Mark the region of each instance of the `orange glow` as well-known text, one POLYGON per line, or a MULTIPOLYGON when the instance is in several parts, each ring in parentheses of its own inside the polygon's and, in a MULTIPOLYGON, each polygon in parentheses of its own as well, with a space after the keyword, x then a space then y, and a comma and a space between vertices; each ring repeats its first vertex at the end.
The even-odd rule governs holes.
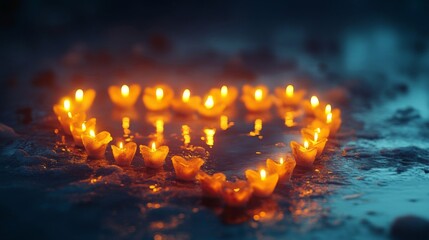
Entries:
POLYGON ((291 127, 295 126, 294 117, 294 113, 292 112, 286 112, 285 117, 285 124, 287 127, 291 127))
POLYGON ((328 124, 332 122, 332 113, 328 113, 327 116, 326 121, 328 124))
POLYGON ((226 115, 222 115, 220 118, 220 128, 223 130, 227 130, 229 128, 228 117, 226 115))
POLYGON ((89 132, 89 136, 93 138, 95 138, 96 135, 94 130, 92 128, 89 132))
POLYGON ((294 86, 292 85, 288 85, 286 88, 286 96, 290 98, 293 97, 294 93, 294 86))
POLYGON ((331 113, 332 108, 330 104, 327 104, 325 108, 325 114, 327 114, 331 113))
POLYGON ((209 95, 206 100, 204 104, 207 109, 212 109, 214 106, 214 101, 213 96, 209 95))
POLYGON ((81 102, 83 101, 84 93, 82 89, 77 89, 79 90, 76 90, 75 94, 75 98, 76 102, 81 102))
POLYGON ((314 134, 314 142, 317 142, 318 140, 318 134, 316 131, 314 134))
POLYGON ((119 142, 118 147, 121 149, 123 149, 123 143, 121 142, 119 142))
POLYGON ((321 129, 320 128, 316 128, 315 131, 315 132, 320 133, 321 133, 321 129))
POLYGON ((233 191, 235 192, 239 192, 240 190, 240 188, 234 188, 233 191))
POLYGON ((221 88, 221 97, 223 98, 227 97, 228 93, 228 89, 227 86, 223 85, 221 88))
POLYGON ((126 117, 123 117, 122 120, 122 128, 125 129, 129 129, 130 125, 130 118, 126 117))
POLYGON ((161 101, 164 96, 164 92, 162 88, 156 88, 156 93, 155 91, 156 98, 159 102, 160 99, 161 101))
POLYGON ((151 147, 151 151, 154 152, 157 150, 156 147, 156 146, 155 142, 152 142, 151 147))
POLYGON ((69 99, 65 99, 63 104, 65 112, 66 111, 70 111, 71 107, 71 103, 69 99))
POLYGON ((182 125, 182 135, 184 139, 184 143, 185 145, 189 144, 191 140, 190 133, 190 127, 187 125, 182 125))
POLYGON ((206 136, 206 144, 211 147, 214 145, 214 136, 216 132, 216 129, 210 129, 206 128, 205 127, 204 132, 206 136))
POLYGON ((190 97, 190 93, 191 94, 189 89, 185 89, 183 92, 182 97, 182 101, 186 103, 189 102, 190 97))
POLYGON ((319 100, 317 96, 312 96, 310 101, 311 103, 312 108, 315 108, 319 106, 319 100))
POLYGON ((163 119, 157 119, 155 123, 156 131, 158 133, 163 133, 164 131, 164 123, 163 119))
POLYGON ((263 96, 263 94, 262 90, 258 88, 255 92, 254 95, 256 101, 261 101, 263 96))
POLYGON ((279 163, 282 164, 284 163, 284 159, 282 157, 279 159, 279 163))
POLYGON ((307 140, 305 140, 304 143, 304 148, 307 149, 309 148, 309 144, 307 140))
POLYGON ((129 89, 128 85, 122 85, 121 89, 121 93, 122 97, 128 97, 129 95, 129 89))
POLYGON ((81 126, 81 130, 84 131, 86 131, 86 125, 84 121, 81 126))
POLYGON ((262 181, 264 181, 266 178, 266 171, 263 169, 261 169, 260 172, 260 176, 262 181))

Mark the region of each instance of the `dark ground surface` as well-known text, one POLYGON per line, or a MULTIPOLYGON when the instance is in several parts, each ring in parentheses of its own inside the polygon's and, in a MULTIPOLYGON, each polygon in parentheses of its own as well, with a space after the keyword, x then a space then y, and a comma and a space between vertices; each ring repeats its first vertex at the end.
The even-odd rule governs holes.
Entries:
MULTIPOLYGON (((369 11, 363 22, 355 23, 359 15, 349 13, 342 22, 325 16, 336 12, 326 7, 315 18, 320 18, 320 25, 305 21, 305 16, 315 14, 313 10, 300 17, 292 11, 301 7, 291 6, 282 14, 280 9, 272 12, 272 19, 261 14, 262 23, 249 16, 245 12, 256 13, 259 5, 246 5, 244 15, 235 14, 243 5, 233 4, 226 13, 221 6, 209 4, 199 12, 186 4, 177 10, 177 6, 153 6, 157 11, 130 9, 120 14, 107 15, 115 8, 110 2, 106 5, 96 2, 81 8, 73 8, 74 4, 56 6, 43 4, 8 6, 10 15, 2 15, 3 34, 1 48, 1 80, 2 101, 1 122, 13 128, 19 136, 14 136, 2 128, 0 172, 0 234, 6 238, 28 238, 53 239, 64 238, 133 239, 161 237, 184 239, 208 238, 243 239, 266 238, 339 239, 387 239, 392 230, 397 237, 421 230, 420 236, 427 234, 429 214, 429 55, 427 34, 418 23, 426 6, 416 0, 403 7, 394 5, 385 11, 369 11), (203 94, 211 87, 226 83, 240 86, 245 83, 275 86, 291 83, 318 95, 343 111, 343 125, 337 137, 329 141, 325 153, 310 171, 296 170, 289 185, 279 185, 271 198, 252 201, 244 211, 231 211, 214 202, 202 201, 198 184, 176 182, 170 160, 160 172, 147 171, 144 166, 138 153, 131 169, 114 166, 109 148, 105 160, 87 161, 83 151, 73 147, 71 139, 66 138, 66 145, 61 144, 61 135, 53 132, 59 126, 52 112, 52 106, 61 97, 79 87, 97 89, 96 101, 88 114, 97 118, 97 128, 109 130, 115 138, 121 136, 121 121, 107 96, 107 86, 124 82, 137 83, 145 87, 161 82, 170 84, 176 89, 191 88, 195 93, 203 94), (140 13, 148 15, 144 21, 137 17, 140 13), (410 215, 424 219, 403 218, 410 215), (256 222, 254 215, 264 216, 256 222), (172 9, 185 14, 173 14, 172 9), (336 28, 329 27, 337 21, 336 28)), ((244 178, 244 169, 258 167, 268 157, 276 158, 289 150, 289 140, 299 140, 299 130, 303 125, 287 128, 275 109, 263 116, 262 139, 249 136, 255 116, 248 115, 239 101, 227 114, 234 126, 224 132, 218 128, 212 149, 201 140, 203 127, 218 127, 218 121, 179 118, 172 113, 157 115, 146 113, 139 98, 135 118, 131 120, 131 129, 138 144, 147 144, 155 135, 154 119, 165 119, 164 139, 171 148, 170 154, 199 155, 207 161, 203 169, 209 172, 223 171, 228 177, 244 178), (181 124, 188 124, 191 129, 191 144, 206 149, 197 153, 182 148, 181 124)), ((370 3, 355 6, 357 12, 370 3)), ((297 119, 297 123, 304 124, 307 119, 297 119)))

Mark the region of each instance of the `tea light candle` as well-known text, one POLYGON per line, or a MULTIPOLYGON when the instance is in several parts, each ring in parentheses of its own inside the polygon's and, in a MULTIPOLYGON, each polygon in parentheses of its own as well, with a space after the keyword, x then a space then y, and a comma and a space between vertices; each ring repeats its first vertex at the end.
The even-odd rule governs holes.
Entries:
POLYGON ((210 175, 202 171, 200 171, 196 177, 200 184, 202 191, 204 197, 213 198, 219 198, 221 194, 222 186, 222 185, 226 180, 226 176, 222 173, 216 173, 210 176, 210 175))
MULTIPOLYGON (((57 116, 57 118, 61 125, 63 129, 65 134, 69 135, 71 134, 70 129, 70 124, 74 115, 77 115, 72 113, 72 107, 70 99, 66 98, 65 97, 62 104, 56 104, 52 107, 54 112, 57 116)), ((78 115, 84 115, 84 113, 82 113, 78 115)))
POLYGON ((70 125, 70 130, 74 141, 76 146, 83 146, 82 139, 82 134, 88 133, 87 132, 91 129, 95 129, 96 123, 96 119, 94 118, 92 118, 87 121, 86 121, 80 117, 81 119, 73 121, 70 125))
POLYGON ((81 136, 83 144, 87 153, 89 159, 90 158, 96 159, 100 159, 104 158, 105 153, 107 145, 111 140, 112 142, 112 138, 109 132, 105 131, 103 131, 97 134, 96 135, 94 129, 90 129, 88 134, 85 133, 81 136))
POLYGON ((192 158, 188 160, 180 156, 177 156, 177 155, 172 157, 172 161, 174 169, 176 174, 176 178, 179 180, 188 181, 194 181, 196 176, 200 170, 201 166, 204 164, 204 160, 200 158, 192 158))
POLYGON ((75 93, 75 99, 74 103, 76 111, 86 112, 91 106, 95 98, 96 94, 95 90, 93 89, 88 89, 85 91, 81 89, 77 89, 75 93))
POLYGON ((275 161, 271 159, 267 159, 266 162, 266 166, 267 170, 270 174, 277 173, 279 177, 279 182, 291 181, 290 180, 290 179, 293 173, 293 171, 296 165, 296 162, 294 158, 290 155, 286 155, 286 158, 281 157, 278 162, 275 161))
POLYGON ((169 86, 165 85, 158 85, 154 87, 149 87, 145 88, 143 98, 143 102, 146 108, 151 111, 159 111, 167 109, 169 107, 174 96, 174 92, 173 91, 169 86))
POLYGON ((169 151, 169 147, 167 146, 161 146, 157 148, 155 142, 152 142, 152 143, 151 147, 146 146, 144 145, 140 145, 140 152, 142 156, 146 167, 156 169, 161 167, 164 165, 166 157, 167 156, 169 151))
POLYGON ((253 112, 260 112, 269 110, 272 105, 272 100, 271 96, 269 96, 267 87, 261 85, 256 87, 255 88, 248 85, 244 85, 243 88, 243 93, 242 100, 247 110, 253 112))
POLYGON ((218 101, 222 103, 227 107, 234 103, 238 95, 238 90, 237 88, 233 86, 229 86, 223 85, 220 89, 218 88, 213 88, 209 91, 209 95, 211 95, 215 97, 216 101, 218 101))
POLYGON ((211 118, 221 115, 225 108, 225 106, 223 103, 219 102, 215 102, 215 100, 213 96, 212 95, 208 95, 204 102, 204 104, 199 106, 198 109, 199 114, 204 117, 211 118))
POLYGON ((335 136, 339 129, 340 129, 342 122, 341 116, 341 112, 339 109, 335 109, 330 113, 326 114, 326 123, 330 130, 331 135, 335 136))
POLYGON ((249 182, 253 189, 253 193, 255 196, 262 197, 269 197, 273 192, 277 184, 279 177, 280 176, 276 173, 272 173, 268 175, 266 170, 262 168, 259 172, 254 170, 249 169, 245 171, 245 173, 246 177, 248 182, 249 182))
POLYGON ((191 96, 191 93, 189 89, 185 89, 183 92, 181 99, 173 99, 171 103, 173 110, 177 113, 183 115, 188 115, 193 113, 197 108, 197 106, 199 106, 201 101, 200 97, 196 96, 191 96))
POLYGON ((295 106, 299 105, 302 101, 302 100, 306 93, 306 91, 304 90, 295 91, 294 87, 293 85, 289 85, 285 88, 279 87, 275 89, 275 93, 278 99, 280 99, 281 103, 285 106, 295 106))
POLYGON ((303 167, 312 167, 312 166, 317 154, 317 149, 312 147, 310 149, 309 143, 306 139, 303 146, 294 141, 291 141, 290 144, 292 151, 292 153, 296 161, 296 164, 303 167))
POLYGON ((137 84, 133 84, 129 86, 127 85, 122 85, 121 87, 117 86, 110 86, 108 89, 108 93, 111 100, 115 105, 121 108, 129 108, 133 107, 141 91, 141 87, 137 84))
POLYGON ((221 195, 224 202, 227 206, 232 207, 242 207, 246 206, 253 192, 253 189, 247 181, 239 180, 235 181, 237 182, 229 182, 227 181, 223 183, 222 188, 221 195))
POLYGON ((323 152, 325 146, 328 139, 319 137, 319 133, 315 131, 312 135, 306 134, 308 133, 303 134, 303 138, 308 140, 311 147, 316 148, 317 150, 316 158, 317 157, 319 157, 323 152))
POLYGON ((133 159, 135 155, 137 148, 137 144, 133 142, 129 142, 124 145, 121 141, 118 145, 119 146, 111 145, 113 155, 117 165, 122 166, 130 166, 133 159))

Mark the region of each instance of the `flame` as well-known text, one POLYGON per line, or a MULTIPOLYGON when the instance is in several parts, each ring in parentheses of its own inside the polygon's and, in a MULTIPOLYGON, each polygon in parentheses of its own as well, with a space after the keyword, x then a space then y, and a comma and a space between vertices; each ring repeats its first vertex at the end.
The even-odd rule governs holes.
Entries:
POLYGON ((229 127, 228 121, 228 117, 226 115, 222 115, 220 118, 220 128, 223 130, 227 130, 229 127))
POLYGON ((69 112, 71 108, 71 103, 69 99, 65 99, 63 103, 64 109, 65 111, 69 112))
POLYGON ((122 97, 128 97, 129 95, 129 89, 128 85, 122 85, 121 88, 121 93, 122 97))
POLYGON ((294 93, 294 86, 292 85, 288 85, 286 88, 286 96, 290 98, 293 97, 294 93))
POLYGON ((76 102, 81 102, 83 101, 84 93, 82 89, 77 89, 79 90, 76 90, 75 94, 75 98, 76 102))
POLYGON ((206 100, 204 104, 207 109, 212 109, 214 106, 214 101, 213 96, 209 95, 206 100))
POLYGON ((330 113, 331 113, 332 109, 331 105, 329 104, 327 104, 325 108, 325 113, 326 115, 330 113))
POLYGON ((121 149, 123 149, 123 143, 121 142, 119 142, 118 147, 121 149))
POLYGON ((155 142, 152 142, 151 147, 151 151, 154 152, 157 150, 156 147, 156 146, 155 142))
POLYGON ((89 131, 89 136, 93 138, 95 138, 96 135, 94 130, 92 129, 90 130, 89 131))
POLYGON ((291 127, 295 126, 294 117, 294 113, 292 112, 286 112, 285 117, 285 124, 287 127, 291 127))
POLYGON ((129 129, 130 125, 130 118, 126 117, 123 117, 122 120, 122 128, 125 129, 129 129))
POLYGON ((83 132, 86 131, 86 125, 84 121, 81 126, 81 129, 83 132))
POLYGON ((206 144, 211 147, 214 145, 214 136, 216 132, 216 129, 212 128, 214 129, 205 128, 204 131, 204 132, 206 135, 206 144))
POLYGON ((234 188, 233 191, 235 192, 239 192, 240 190, 240 188, 234 188))
POLYGON ((156 98, 158 101, 162 100, 162 99, 164 96, 164 90, 161 88, 156 88, 156 93, 155 91, 156 98))
POLYGON ((320 128, 316 128, 315 131, 315 132, 320 133, 321 133, 321 129, 320 128))
POLYGON ((319 103, 319 100, 317 96, 312 96, 310 101, 311 103, 312 108, 314 108, 318 107, 319 103))
POLYGON ((304 148, 307 149, 309 148, 309 144, 307 140, 305 140, 304 143, 304 148))
POLYGON ((163 119, 157 119, 155 123, 156 131, 156 133, 163 133, 164 131, 164 123, 163 119))
POLYGON ((68 118, 72 119, 70 118, 72 118, 72 113, 70 112, 67 113, 68 118))
POLYGON ((267 175, 265 170, 263 169, 261 169, 260 172, 260 176, 262 181, 264 181, 265 180, 267 175))
POLYGON ((316 131, 314 134, 314 142, 317 142, 318 140, 318 134, 316 131))
POLYGON ((183 92, 182 97, 182 101, 186 103, 189 102, 190 97, 190 93, 191 94, 189 89, 185 89, 183 92))
POLYGON ((261 89, 259 88, 255 90, 254 96, 256 101, 261 101, 263 96, 263 93, 261 89))
POLYGON ((254 125, 254 127, 255 133, 259 134, 262 129, 262 119, 256 119, 254 125))
POLYGON ((220 93, 221 91, 221 97, 223 98, 227 97, 228 93, 228 87, 224 85, 221 87, 220 93))
POLYGON ((279 163, 282 164, 284 163, 284 159, 282 157, 279 159, 279 163))
POLYGON ((326 121, 328 124, 332 122, 332 113, 328 113, 326 119, 326 121))

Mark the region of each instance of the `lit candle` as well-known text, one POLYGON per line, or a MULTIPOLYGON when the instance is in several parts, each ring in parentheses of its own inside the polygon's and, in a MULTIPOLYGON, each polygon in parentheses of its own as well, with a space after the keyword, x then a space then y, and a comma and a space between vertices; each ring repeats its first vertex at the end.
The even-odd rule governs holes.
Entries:
POLYGON ((304 90, 295 91, 294 86, 292 85, 287 85, 287 88, 279 87, 275 89, 275 93, 278 99, 280 99, 281 103, 285 106, 295 106, 299 105, 302 101, 302 100, 306 93, 304 90))
POLYGON ((173 91, 169 86, 165 85, 157 85, 159 86, 145 88, 143 98, 143 102, 146 108, 151 111, 159 111, 167 109, 170 105, 174 96, 174 92, 173 91))
POLYGON ((196 176, 200 170, 201 166, 204 164, 204 160, 200 158, 192 158, 188 160, 180 156, 177 156, 177 155, 172 157, 172 161, 174 169, 176 174, 176 178, 179 180, 186 181, 194 181, 196 176))
POLYGON ((255 88, 248 85, 244 85, 243 88, 243 93, 242 100, 247 110, 253 112, 260 112, 269 110, 272 104, 272 99, 270 95, 269 97, 268 90, 265 86, 259 86, 255 87, 255 88))
POLYGON ((141 87, 137 84, 133 84, 129 86, 128 85, 116 86, 110 86, 108 89, 109 96, 112 102, 117 106, 121 108, 129 108, 133 107, 140 94, 141 90, 141 87))
MULTIPOLYGON (((56 104, 52 107, 54 112, 57 116, 57 118, 61 125, 65 133, 65 134, 69 135, 71 134, 70 129, 70 123, 72 122, 72 118, 76 115, 77 115, 72 112, 72 105, 70 99, 67 98, 63 99, 62 104, 56 104)), ((85 113, 80 113, 78 114, 80 119, 83 115, 83 119, 87 118, 85 113)))
POLYGON ((84 91, 81 89, 77 89, 75 93, 75 100, 74 102, 75 108, 77 112, 81 111, 82 112, 86 112, 91 106, 95 98, 96 94, 96 93, 94 89, 88 89, 85 91, 84 91))
POLYGON ((225 204, 230 207, 242 207, 246 206, 253 192, 253 189, 247 181, 239 180, 235 181, 237 182, 229 182, 227 181, 223 183, 222 188, 221 195, 225 204))
POLYGON ((293 171, 296 165, 296 162, 294 158, 290 155, 286 155, 286 161, 282 156, 279 160, 279 162, 277 162, 271 159, 267 159, 266 162, 267 171, 271 174, 273 173, 277 173, 279 177, 279 182, 281 182, 290 181, 293 171))
POLYGON ((296 164, 300 166, 307 167, 312 167, 312 166, 317 154, 317 149, 312 147, 310 149, 309 143, 306 139, 303 146, 294 141, 291 141, 290 144, 292 151, 292 153, 296 161, 296 164))
POLYGON ((206 144, 211 148, 214 144, 214 136, 216 132, 216 129, 212 128, 214 129, 205 128, 204 130, 205 136, 206 134, 205 140, 206 144))
POLYGON ((326 115, 326 123, 330 130, 331 135, 334 137, 340 128, 342 123, 341 115, 341 111, 339 109, 335 109, 331 112, 327 114, 326 115))
POLYGON ((201 100, 200 97, 196 96, 191 96, 191 93, 189 89, 185 89, 183 92, 182 97, 181 99, 173 99, 171 104, 174 111, 179 114, 184 115, 188 115, 193 113, 197 108, 200 104, 201 100))
POLYGON ((191 139, 190 132, 190 127, 187 125, 182 125, 182 133, 184 145, 186 146, 190 143, 191 139))
POLYGON ((215 117, 221 115, 225 108, 225 106, 223 103, 219 102, 215 102, 214 98, 212 95, 208 95, 205 100, 203 105, 201 105, 198 107, 198 111, 201 116, 210 118, 215 117))
POLYGON ((280 176, 276 173, 271 173, 268 175, 266 170, 262 168, 259 172, 254 170, 249 169, 245 171, 245 173, 246 177, 248 182, 249 182, 253 189, 253 193, 255 196, 262 197, 266 197, 270 196, 273 192, 277 184, 279 177, 280 176))
POLYGON ((81 119, 74 119, 72 123, 70 125, 70 130, 76 146, 83 146, 82 139, 82 134, 88 133, 86 132, 91 129, 95 129, 96 122, 96 118, 92 118, 87 121, 86 122, 83 118, 84 116, 81 117, 78 117, 81 119))
POLYGON ((137 147, 137 144, 133 142, 129 142, 124 145, 121 141, 118 145, 119 146, 111 145, 113 155, 117 165, 122 166, 130 166, 133 159, 135 155, 137 147))
POLYGON ((209 95, 213 95, 217 102, 218 101, 222 103, 227 107, 234 103, 238 95, 238 91, 236 87, 223 85, 220 89, 218 88, 213 88, 209 91, 209 95))
POLYGON ((312 96, 310 100, 310 102, 312 109, 316 109, 319 105, 319 103, 320 105, 319 100, 317 96, 312 96))
POLYGON ((319 125, 316 124, 318 123, 313 123, 309 126, 306 128, 301 129, 301 133, 303 136, 307 136, 307 139, 312 137, 308 137, 313 135, 314 137, 314 133, 318 133, 318 138, 323 139, 328 138, 330 134, 330 129, 324 124, 319 122, 319 125))
POLYGON ((313 131, 315 132, 311 135, 310 135, 306 133, 303 134, 303 138, 308 140, 309 143, 312 148, 316 148, 317 150, 316 158, 317 157, 318 157, 322 154, 325 147, 326 143, 328 139, 326 138, 321 138, 320 139, 319 134, 317 131, 313 131))
POLYGON ((82 141, 88 156, 88 158, 99 159, 105 158, 104 157, 107 145, 111 140, 112 142, 112 138, 109 132, 105 131, 103 131, 95 135, 95 131, 91 128, 88 132, 81 135, 82 141))
POLYGON ((140 152, 143 158, 146 167, 156 169, 161 167, 164 165, 166 157, 167 156, 169 151, 169 147, 167 146, 161 146, 157 148, 155 142, 152 142, 152 143, 151 147, 146 146, 144 145, 140 145, 140 152))
POLYGON ((219 198, 221 194, 222 189, 222 185, 226 180, 226 176, 222 173, 216 173, 210 176, 210 175, 202 171, 200 171, 196 177, 200 184, 202 191, 204 197, 213 198, 219 198))

